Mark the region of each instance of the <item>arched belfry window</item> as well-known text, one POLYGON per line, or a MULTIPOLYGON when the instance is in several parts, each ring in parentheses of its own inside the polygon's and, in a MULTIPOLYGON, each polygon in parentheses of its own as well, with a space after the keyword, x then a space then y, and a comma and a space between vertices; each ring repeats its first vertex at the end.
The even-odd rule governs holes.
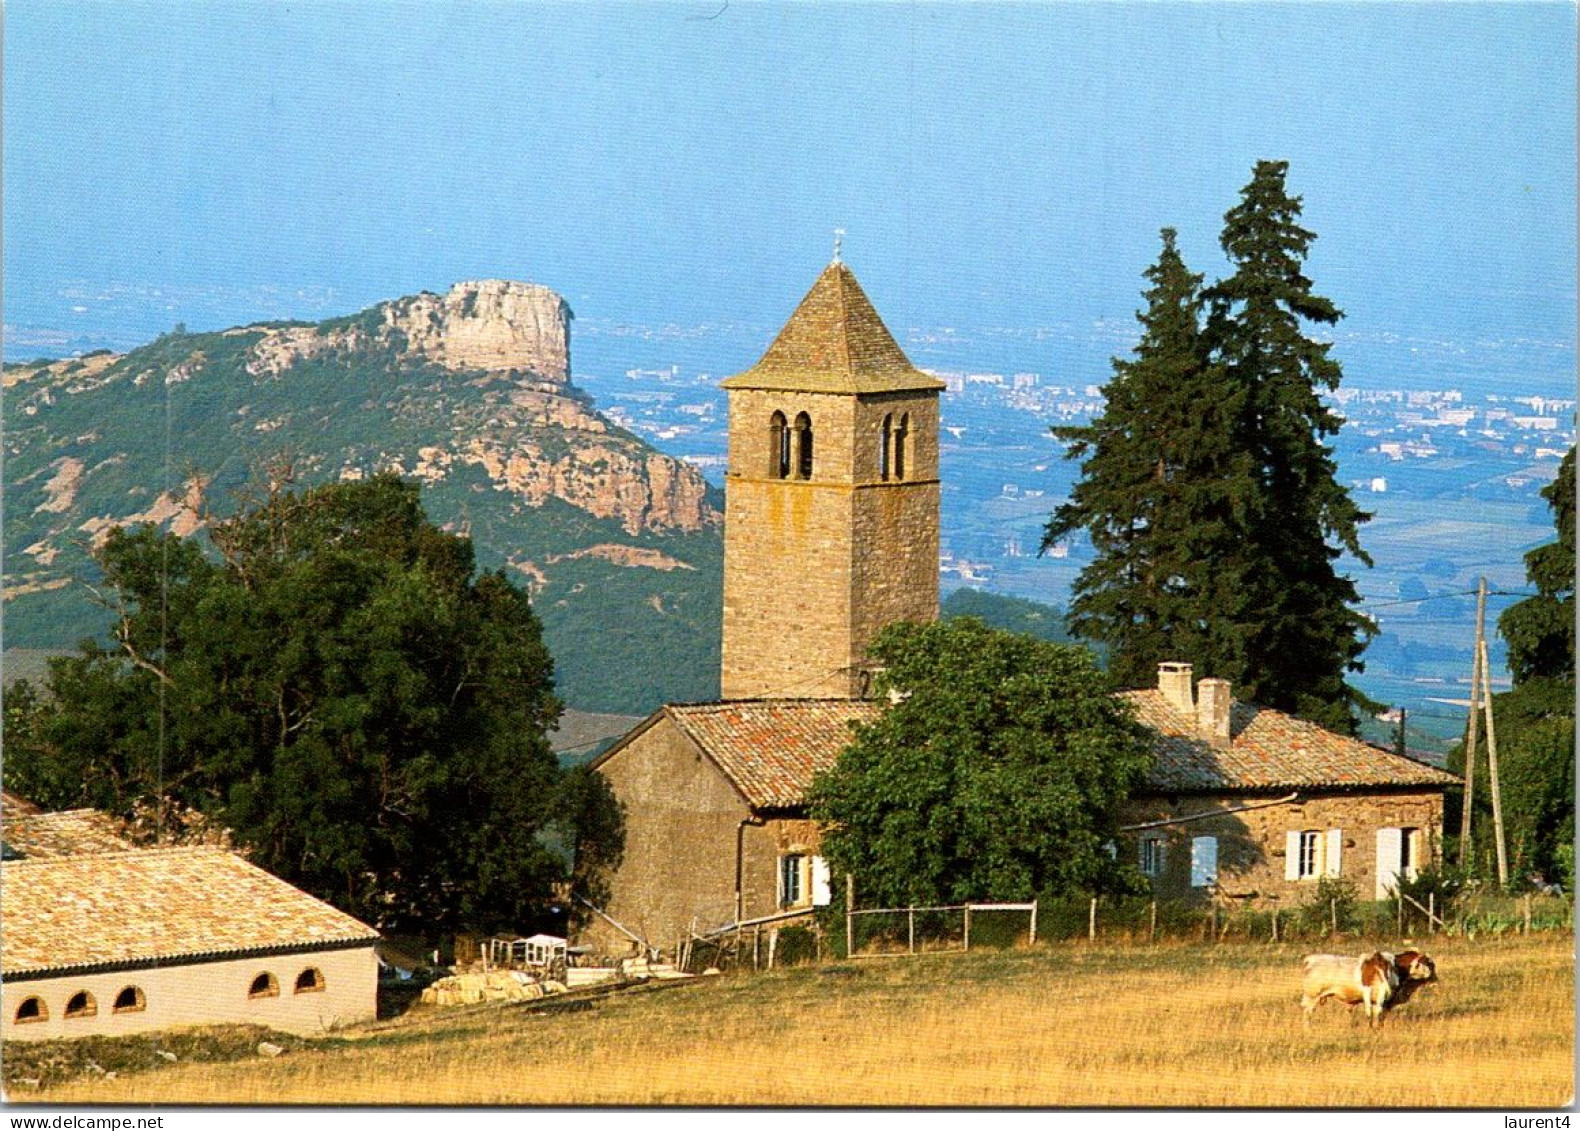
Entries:
POLYGON ((814 453, 813 444, 813 430, 809 415, 803 411, 796 418, 794 426, 795 440, 795 456, 796 478, 806 480, 812 478, 814 453))
POLYGON ((790 432, 784 415, 777 411, 772 414, 769 432, 769 477, 781 479, 788 477, 790 468, 790 432))
POLYGON ((909 414, 903 414, 893 436, 893 476, 897 479, 904 479, 906 472, 906 444, 909 428, 909 414))
POLYGON ((879 466, 880 478, 886 482, 891 476, 891 448, 893 428, 893 417, 891 413, 884 417, 882 424, 879 466))

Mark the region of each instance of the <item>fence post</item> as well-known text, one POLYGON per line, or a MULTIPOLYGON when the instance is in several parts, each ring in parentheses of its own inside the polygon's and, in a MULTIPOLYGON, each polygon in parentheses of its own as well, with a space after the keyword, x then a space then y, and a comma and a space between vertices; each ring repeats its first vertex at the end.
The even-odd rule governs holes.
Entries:
POLYGON ((1029 944, 1035 945, 1037 938, 1037 902, 1034 898, 1031 908, 1029 935, 1029 944))
POLYGON ((964 908, 964 950, 969 951, 970 943, 971 908, 968 902, 964 908))
POLYGON ((1435 911, 1435 892, 1429 891, 1428 912, 1429 917, 1427 926, 1429 935, 1434 933, 1434 927, 1436 918, 1435 911))
POLYGON ((1529 935, 1531 928, 1531 897, 1528 892, 1523 899, 1523 934, 1529 935))
POLYGON ((914 912, 914 905, 908 908, 908 951, 911 955, 915 953, 915 935, 914 912))
POLYGON ((1403 939, 1405 932, 1405 922, 1404 899, 1401 891, 1397 896, 1396 902, 1398 906, 1397 913, 1399 938, 1403 939))
POLYGON ((776 925, 770 931, 768 950, 767 968, 770 972, 774 970, 779 929, 776 925))
POLYGON ((1089 925, 1088 938, 1089 942, 1095 942, 1096 935, 1097 899, 1095 896, 1091 898, 1089 908, 1089 925))
POLYGON ((847 871, 846 898, 847 911, 846 923, 847 958, 854 956, 854 911, 855 891, 853 874, 847 871))
POLYGON ((1150 903, 1149 916, 1149 944, 1155 944, 1156 937, 1157 915, 1157 902, 1155 900, 1150 903))
POLYGON ((1218 932, 1218 911, 1217 904, 1213 902, 1210 906, 1209 933, 1209 941, 1216 941, 1218 932))
POLYGON ((1275 903, 1272 909, 1272 940, 1275 944, 1279 942, 1279 906, 1275 903))
POLYGON ((1338 933, 1338 927, 1336 898, 1330 899, 1330 911, 1331 933, 1333 937, 1337 937, 1338 933))

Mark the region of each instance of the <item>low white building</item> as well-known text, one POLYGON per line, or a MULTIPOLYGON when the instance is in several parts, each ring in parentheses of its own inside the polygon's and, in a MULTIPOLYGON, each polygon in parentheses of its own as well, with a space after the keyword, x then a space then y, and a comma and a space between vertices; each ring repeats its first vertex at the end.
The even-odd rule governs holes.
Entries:
POLYGON ((7 1040, 119 1035, 180 1026, 249 1023, 294 1033, 316 1033, 376 1017, 377 968, 375 930, 222 848, 182 847, 5 860, 0 871, 0 1036, 7 1040))

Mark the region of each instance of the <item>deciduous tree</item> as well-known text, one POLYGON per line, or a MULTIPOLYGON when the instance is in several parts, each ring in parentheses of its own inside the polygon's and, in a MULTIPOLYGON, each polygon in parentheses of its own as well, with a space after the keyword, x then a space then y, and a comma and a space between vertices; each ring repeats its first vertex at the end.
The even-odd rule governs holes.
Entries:
POLYGON ((968 617, 942 623, 893 625, 880 634, 871 653, 882 666, 875 692, 893 702, 876 723, 859 728, 834 768, 816 777, 811 792, 811 815, 824 826, 822 849, 835 871, 855 874, 864 901, 896 906, 976 899, 1020 900, 1039 894, 1127 889, 1135 876, 1106 850, 1115 838, 1119 803, 1141 778, 1150 757, 1143 732, 1086 650, 987 628, 968 617))
MULTIPOLYGON (((279 481, 231 517, 210 523, 214 559, 197 543, 149 528, 113 533, 97 554, 105 576, 104 598, 118 613, 112 642, 85 642, 79 655, 53 662, 45 697, 24 698, 25 714, 7 736, 6 786, 53 807, 89 805, 128 815, 141 802, 197 811, 228 827, 256 862, 295 884, 379 926, 413 929, 519 924, 540 913, 570 871, 551 842, 572 843, 578 834, 563 827, 568 813, 585 819, 592 802, 580 786, 570 790, 544 735, 560 715, 548 653, 526 595, 498 572, 475 576, 470 543, 427 522, 415 486, 389 476, 295 491, 279 481)), ((606 849, 618 852, 618 823, 589 824, 606 849)))

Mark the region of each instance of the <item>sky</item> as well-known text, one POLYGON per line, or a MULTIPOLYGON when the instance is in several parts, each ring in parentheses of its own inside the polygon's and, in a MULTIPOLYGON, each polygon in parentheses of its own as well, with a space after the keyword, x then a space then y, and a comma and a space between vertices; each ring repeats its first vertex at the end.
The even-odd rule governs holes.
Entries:
POLYGON ((1350 331, 1480 340, 1534 339, 1574 350, 1576 292, 1576 8, 1567 4, 748 4, 740 0, 598 5, 451 2, 159 3, 10 0, 4 18, 4 312, 7 358, 36 356, 39 342, 135 344, 182 320, 195 331, 266 317, 322 318, 462 279, 499 276, 545 283, 568 297, 579 318, 627 323, 779 323, 830 257, 832 229, 845 228, 844 253, 892 325, 1025 327, 1131 317, 1162 226, 1176 226, 1188 264, 1212 278, 1225 272, 1216 234, 1258 158, 1286 159, 1316 241, 1307 272, 1347 313, 1350 331))

